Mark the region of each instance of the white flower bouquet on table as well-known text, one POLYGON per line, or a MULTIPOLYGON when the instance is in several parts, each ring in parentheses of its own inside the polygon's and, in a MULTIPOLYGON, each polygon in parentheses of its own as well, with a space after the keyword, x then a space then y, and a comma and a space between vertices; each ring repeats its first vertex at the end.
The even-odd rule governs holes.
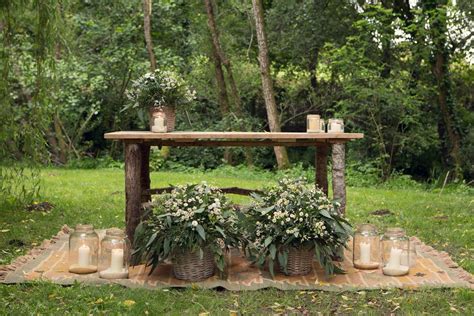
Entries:
POLYGON ((246 237, 250 242, 246 245, 247 252, 256 263, 261 266, 267 261, 271 275, 274 276, 274 265, 277 261, 283 273, 290 275, 298 275, 310 273, 314 254, 328 275, 343 271, 333 264, 332 258, 336 257, 338 250, 345 246, 352 231, 351 226, 345 218, 339 214, 337 210, 338 204, 330 201, 322 191, 300 179, 295 180, 283 179, 276 186, 266 189, 262 195, 254 195, 255 203, 251 206, 246 214, 246 237))
POLYGON ((134 242, 133 263, 138 264, 144 260, 151 269, 150 274, 162 262, 167 259, 172 259, 174 273, 177 278, 193 281, 204 279, 213 275, 215 264, 222 273, 225 267, 224 253, 226 248, 233 246, 238 246, 239 236, 237 225, 237 217, 229 201, 219 189, 209 186, 204 182, 202 183, 175 187, 170 194, 159 197, 155 202, 152 212, 147 219, 141 222, 136 230, 134 242))
POLYGON ((169 131, 174 130, 176 108, 188 104, 195 99, 195 91, 189 89, 184 79, 175 72, 168 70, 156 69, 154 72, 148 73, 133 81, 131 89, 127 90, 127 95, 130 101, 123 110, 133 109, 137 110, 139 115, 143 120, 147 115, 151 119, 157 112, 161 111, 165 113, 168 122, 169 131))

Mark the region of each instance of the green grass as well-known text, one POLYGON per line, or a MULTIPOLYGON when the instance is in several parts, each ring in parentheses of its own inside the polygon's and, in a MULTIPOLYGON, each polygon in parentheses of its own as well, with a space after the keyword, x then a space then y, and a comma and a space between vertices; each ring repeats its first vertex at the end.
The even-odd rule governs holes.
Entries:
MULTIPOLYGON (((78 285, 63 287, 47 283, 35 283, 30 285, 0 286, 0 314, 62 314, 67 311, 76 314, 94 313, 131 314, 196 314, 207 311, 213 314, 228 314, 231 309, 244 314, 303 313, 335 313, 350 314, 360 312, 364 314, 388 314, 392 312, 404 314, 417 314, 423 312, 439 314, 457 313, 474 314, 474 291, 450 289, 410 291, 364 291, 339 293, 266 290, 254 292, 240 292, 193 290, 169 290, 151 291, 110 286, 95 287, 78 285)), ((91 223, 100 228, 124 225, 124 178, 123 171, 110 169, 92 170, 74 170, 46 169, 43 173, 43 200, 53 203, 56 207, 50 212, 30 212, 1 206, 0 237, 0 264, 4 264, 58 232, 63 224, 71 226, 81 222, 91 223)), ((410 235, 415 235, 437 249, 449 252, 453 259, 469 272, 474 273, 474 220, 474 198, 466 194, 438 193, 409 189, 387 190, 372 188, 348 188, 347 216, 355 224, 369 221, 376 224, 382 229, 388 226, 399 225, 405 228, 410 235), (369 213, 378 209, 389 209, 394 215, 378 217, 369 213)), ((238 186, 250 188, 259 188, 274 181, 269 177, 257 177, 248 172, 240 177, 230 175, 194 173, 190 174, 163 172, 152 174, 152 186, 156 187, 180 183, 205 181, 220 186, 238 186)), ((231 196, 238 203, 245 203, 247 198, 231 196)))

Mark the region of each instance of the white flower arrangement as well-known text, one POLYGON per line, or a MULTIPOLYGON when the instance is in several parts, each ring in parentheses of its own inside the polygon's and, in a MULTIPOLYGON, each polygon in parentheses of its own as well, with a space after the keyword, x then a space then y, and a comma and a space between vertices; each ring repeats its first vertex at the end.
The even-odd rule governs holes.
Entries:
POLYGON ((182 105, 190 102, 195 99, 196 95, 195 91, 188 88, 184 80, 175 72, 167 70, 157 69, 152 73, 147 73, 141 77, 133 81, 131 89, 127 91, 127 95, 131 102, 126 108, 143 108, 169 106, 173 107, 182 105))
POLYGON ((278 182, 278 185, 265 190, 263 196, 254 195, 255 202, 249 209, 247 213, 246 237, 250 241, 247 248, 256 262, 262 266, 267 260, 273 275, 273 264, 278 259, 281 267, 286 270, 287 253, 288 246, 297 247, 314 247, 317 258, 328 274, 340 271, 332 262, 332 258, 336 256, 339 248, 345 245, 351 233, 351 226, 343 216, 337 211, 338 203, 333 203, 326 197, 322 191, 300 179, 294 180, 286 178, 278 182))
POLYGON ((238 245, 240 235, 238 231, 236 215, 229 201, 220 190, 204 183, 176 186, 169 194, 161 196, 154 200, 153 212, 137 228, 135 233, 133 262, 138 263, 144 259, 152 266, 152 271, 162 261, 172 256, 177 251, 188 250, 192 252, 207 247, 214 253, 217 266, 222 272, 225 264, 223 247, 229 247, 238 245))

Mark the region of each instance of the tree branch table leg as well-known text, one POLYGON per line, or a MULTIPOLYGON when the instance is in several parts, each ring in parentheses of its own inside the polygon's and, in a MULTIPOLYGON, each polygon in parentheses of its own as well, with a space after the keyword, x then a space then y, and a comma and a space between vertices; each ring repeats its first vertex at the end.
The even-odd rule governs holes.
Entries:
POLYGON ((316 146, 315 169, 316 173, 315 177, 316 183, 315 181, 316 186, 322 190, 328 196, 328 188, 327 169, 328 145, 324 144, 317 147, 316 146))
POLYGON ((151 196, 148 192, 148 195, 143 193, 150 189, 150 173, 149 166, 150 150, 150 146, 146 144, 141 144, 141 175, 140 179, 142 196, 141 197, 141 202, 144 203, 151 201, 151 196))
POLYGON ((136 143, 125 143, 125 184, 126 206, 126 232, 130 239, 133 241, 135 229, 140 222, 141 214, 141 179, 142 153, 141 146, 136 143))
POLYGON ((334 143, 332 147, 332 181, 333 195, 333 199, 337 201, 341 204, 340 208, 340 212, 345 215, 346 203, 346 198, 345 175, 345 143, 334 143))

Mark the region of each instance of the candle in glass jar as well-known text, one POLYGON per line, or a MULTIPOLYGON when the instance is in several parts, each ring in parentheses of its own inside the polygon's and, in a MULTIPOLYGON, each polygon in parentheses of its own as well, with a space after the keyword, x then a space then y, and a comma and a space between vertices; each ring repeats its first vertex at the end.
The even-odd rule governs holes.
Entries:
POLYGON ((153 132, 156 132, 163 133, 167 131, 167 129, 165 125, 165 121, 164 117, 160 116, 156 116, 158 117, 154 117, 152 129, 153 132))
POLYGON ((401 258, 402 250, 394 247, 392 247, 390 253, 390 257, 387 266, 394 268, 398 268, 399 267, 401 262, 401 258))
POLYGON ((343 133, 344 131, 344 124, 342 119, 329 119, 328 124, 328 133, 343 133))
POLYGON ((111 262, 110 271, 117 272, 122 272, 123 270, 123 265, 124 253, 123 249, 112 249, 111 254, 111 262))
POLYGON ((78 265, 81 266, 88 266, 90 263, 90 247, 86 245, 83 245, 78 248, 78 265))
POLYGON ((320 117, 320 115, 308 115, 307 118, 307 132, 311 132, 318 133, 323 132, 325 131, 324 124, 324 119, 323 121, 320 117))
POLYGON ((360 260, 362 264, 366 264, 370 263, 370 256, 371 248, 370 243, 362 242, 360 244, 360 260))

